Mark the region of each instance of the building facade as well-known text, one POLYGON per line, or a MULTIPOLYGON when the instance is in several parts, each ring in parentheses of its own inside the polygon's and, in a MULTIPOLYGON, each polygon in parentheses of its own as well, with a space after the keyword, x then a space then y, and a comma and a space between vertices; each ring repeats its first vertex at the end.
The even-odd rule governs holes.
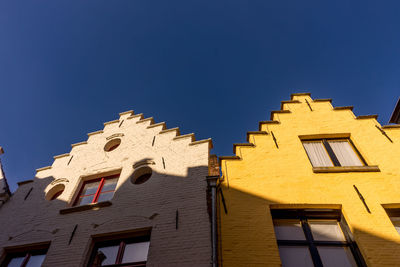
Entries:
MULTIPOLYGON (((0 207, 8 200, 11 194, 6 178, 2 163, 0 158, 0 207)), ((2 147, 0 145, 0 156, 5 153, 2 147)))
POLYGON ((310 94, 293 94, 290 101, 282 101, 280 110, 272 112, 270 120, 260 122, 258 131, 247 133, 247 143, 233 145, 234 156, 220 157, 222 175, 218 192, 219 265, 222 266, 348 266, 398 266, 400 262, 400 167, 398 159, 400 152, 400 125, 380 126, 375 115, 355 116, 352 111, 353 107, 333 107, 330 99, 312 99, 310 94))
POLYGON ((210 158, 209 152, 212 145, 211 139, 196 141, 193 134, 180 135, 178 128, 166 129, 165 123, 154 123, 152 118, 143 119, 142 114, 134 115, 132 111, 121 113, 119 119, 104 124, 104 129, 93 133, 89 133, 87 141, 73 144, 70 153, 55 156, 52 165, 38 170, 34 179, 18 183, 19 187, 0 209, 0 266, 7 266, 104 266, 211 266, 211 233, 206 180, 210 158))

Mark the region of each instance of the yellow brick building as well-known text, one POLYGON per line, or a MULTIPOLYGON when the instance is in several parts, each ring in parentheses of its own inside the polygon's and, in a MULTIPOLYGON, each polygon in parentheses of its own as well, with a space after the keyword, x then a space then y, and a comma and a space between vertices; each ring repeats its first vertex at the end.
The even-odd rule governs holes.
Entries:
POLYGON ((281 102, 281 110, 271 112, 271 120, 260 122, 258 131, 247 133, 247 144, 234 144, 233 150, 236 156, 220 157, 222 175, 218 197, 219 262, 220 266, 281 266, 330 266, 400 266, 400 236, 395 227, 400 217, 400 125, 380 126, 375 115, 355 116, 351 107, 333 107, 330 99, 312 99, 309 93, 291 95, 291 100, 281 102))

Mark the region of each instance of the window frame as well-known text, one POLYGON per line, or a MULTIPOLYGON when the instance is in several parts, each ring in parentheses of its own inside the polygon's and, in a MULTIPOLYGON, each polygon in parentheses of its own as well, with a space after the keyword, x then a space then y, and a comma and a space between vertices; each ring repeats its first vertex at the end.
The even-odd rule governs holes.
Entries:
POLYGON ((98 249, 102 247, 109 246, 114 246, 118 245, 119 246, 115 264, 101 265, 103 267, 115 267, 119 266, 132 267, 146 267, 147 259, 146 261, 126 263, 121 263, 124 255, 126 245, 128 244, 144 242, 150 242, 150 235, 142 235, 140 236, 114 239, 95 242, 92 250, 89 262, 88 267, 94 267, 93 262, 95 259, 98 249))
POLYGON ((111 179, 118 178, 116 186, 117 186, 119 177, 120 177, 120 174, 114 174, 116 175, 103 176, 99 178, 92 179, 84 181, 83 182, 80 187, 79 191, 74 201, 72 206, 74 207, 88 205, 98 203, 98 199, 101 194, 103 193, 114 192, 115 194, 116 188, 112 191, 100 192, 103 188, 105 181, 111 179), (93 198, 91 202, 87 204, 79 205, 78 204, 79 201, 82 196, 82 193, 84 189, 85 185, 96 182, 100 181, 99 185, 96 190, 95 194, 84 195, 84 196, 88 196, 93 195, 93 198))
POLYGON ((361 167, 368 166, 367 162, 358 150, 351 139, 348 137, 334 137, 332 138, 301 138, 302 145, 311 164, 313 168, 328 167, 355 167, 353 166, 341 166, 341 165, 331 146, 330 146, 328 141, 334 140, 335 141, 347 141, 355 154, 359 159, 363 166, 358 166, 356 167, 361 167), (313 166, 312 163, 311 159, 304 146, 305 141, 306 142, 321 142, 325 150, 333 165, 334 166, 313 166))
POLYGON ((49 245, 49 243, 44 243, 46 244, 41 244, 37 245, 20 247, 12 249, 8 249, 6 248, 4 260, 1 262, 0 266, 3 267, 7 267, 13 258, 24 257, 24 259, 20 267, 24 267, 28 264, 31 257, 33 256, 40 255, 44 255, 46 260, 46 255, 48 251, 49 245))
POLYGON ((384 207, 384 209, 392 224, 398 234, 400 234, 400 228, 399 230, 397 229, 395 224, 393 220, 392 219, 393 217, 398 218, 400 218, 400 208, 390 208, 384 207))
POLYGON ((327 246, 336 247, 348 247, 351 251, 357 266, 361 267, 365 267, 367 266, 345 220, 340 210, 326 209, 322 210, 300 209, 271 209, 271 213, 273 221, 278 220, 283 220, 288 219, 293 220, 298 220, 305 236, 305 240, 280 240, 275 236, 278 246, 282 245, 287 246, 307 246, 309 250, 313 264, 317 267, 323 267, 322 261, 318 251, 317 247, 327 246), (313 239, 311 228, 308 222, 309 219, 314 220, 335 220, 337 221, 346 241, 317 241, 313 239))

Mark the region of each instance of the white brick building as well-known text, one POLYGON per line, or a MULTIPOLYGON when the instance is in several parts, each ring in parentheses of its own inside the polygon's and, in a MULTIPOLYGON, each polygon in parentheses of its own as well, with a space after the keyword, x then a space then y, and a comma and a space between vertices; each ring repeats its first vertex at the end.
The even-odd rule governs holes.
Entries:
POLYGON ((153 118, 144 119, 141 114, 135 115, 130 111, 121 113, 118 120, 105 123, 103 130, 88 134, 88 141, 73 144, 70 153, 56 156, 52 165, 37 170, 35 179, 19 183, 19 187, 0 209, 0 262, 5 266, 39 266, 43 260, 43 266, 98 266, 108 264, 115 266, 211 266, 211 244, 210 221, 207 204, 207 183, 209 152, 212 145, 211 140, 195 141, 193 134, 180 136, 179 129, 166 129, 165 123, 154 124, 153 118))

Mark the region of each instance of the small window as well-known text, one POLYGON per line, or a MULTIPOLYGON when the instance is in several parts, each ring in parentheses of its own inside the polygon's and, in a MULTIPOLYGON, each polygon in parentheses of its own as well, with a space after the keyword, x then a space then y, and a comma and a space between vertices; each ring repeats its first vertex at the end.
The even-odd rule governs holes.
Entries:
POLYGON ((96 243, 92 255, 91 260, 90 267, 107 266, 133 266, 137 267, 142 266, 146 266, 147 259, 150 242, 150 236, 145 236, 143 237, 137 237, 129 239, 123 239, 101 242, 96 243))
POLYGON ((115 175, 113 176, 105 177, 97 179, 84 182, 81 189, 80 193, 75 202, 75 205, 78 206, 110 200, 113 197, 118 180, 119 176, 115 175))
POLYGON ((63 190, 61 190, 59 191, 53 195, 50 199, 50 200, 54 200, 58 198, 63 192, 63 190))
POLYGON ((302 143, 313 166, 314 167, 329 167, 340 166, 344 167, 353 166, 366 166, 365 162, 362 158, 349 139, 317 139, 315 140, 303 140, 302 143))
POLYGON ((58 198, 64 191, 65 189, 65 185, 63 184, 60 184, 56 185, 47 192, 45 197, 47 201, 48 200, 54 200, 58 198))
POLYGON ((42 264, 45 258, 47 252, 47 248, 45 249, 31 250, 22 252, 8 253, 3 264, 0 265, 3 267, 38 267, 42 266, 42 264))
POLYGON ((396 209, 393 208, 389 209, 385 209, 385 210, 387 213, 397 232, 400 234, 400 209, 396 209))
POLYGON ((104 149, 106 152, 110 152, 116 149, 121 143, 121 139, 117 138, 115 139, 113 139, 106 143, 105 147, 104 145, 104 149))
POLYGON ((135 170, 132 176, 131 177, 131 182, 134 184, 142 184, 149 180, 151 178, 152 174, 152 170, 150 167, 146 166, 144 167, 140 167, 139 169, 135 170))
POLYGON ((281 261, 283 267, 334 266, 352 267, 353 266, 366 266, 357 247, 353 241, 351 241, 351 236, 339 210, 325 210, 321 211, 317 210, 271 210, 281 261))

